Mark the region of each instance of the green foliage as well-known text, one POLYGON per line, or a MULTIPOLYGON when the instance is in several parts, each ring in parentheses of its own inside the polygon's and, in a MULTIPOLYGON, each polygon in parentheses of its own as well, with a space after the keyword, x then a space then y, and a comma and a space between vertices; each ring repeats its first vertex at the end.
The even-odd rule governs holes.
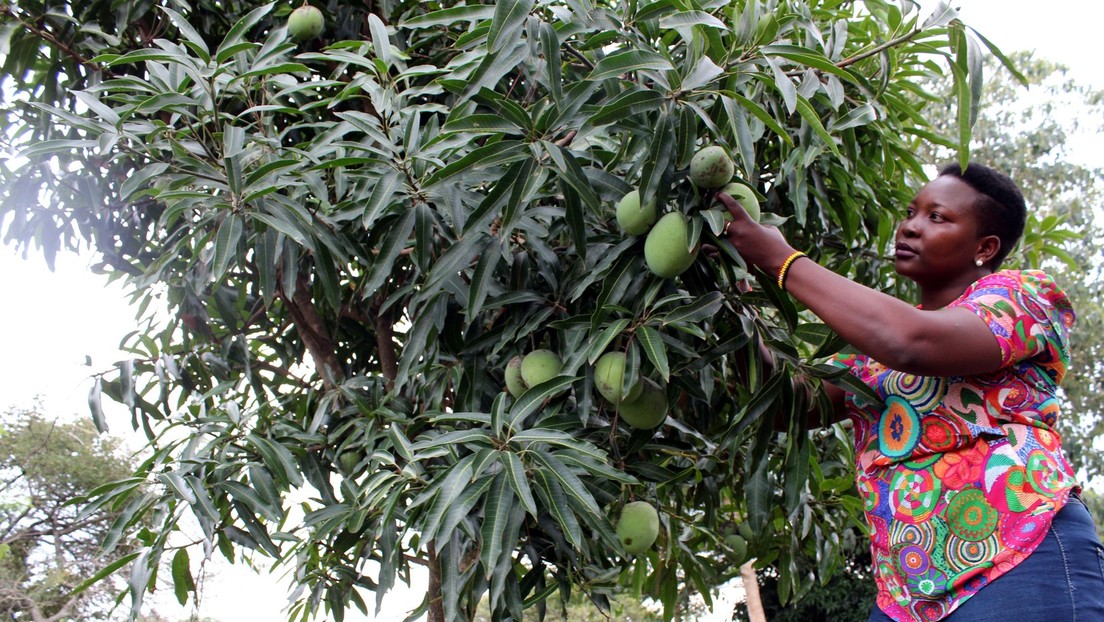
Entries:
POLYGON ((1101 495, 1090 490, 1084 490, 1080 496, 1094 518, 1098 538, 1104 541, 1104 499, 1101 495))
POLYGON ((113 600, 115 586, 106 584, 81 593, 74 589, 101 568, 126 555, 130 547, 123 547, 105 556, 98 546, 118 513, 107 510, 88 512, 76 501, 101 485, 128 477, 133 467, 122 455, 114 440, 99 435, 89 420, 67 423, 50 420, 34 410, 5 412, 0 433, 0 472, 4 485, 0 497, 0 613, 9 620, 105 619, 113 600))
MULTIPOLYGON (((549 604, 543 613, 545 622, 660 622, 663 618, 662 613, 655 610, 654 602, 650 608, 630 594, 618 594, 609 599, 608 608, 603 609, 594 603, 576 594, 566 603, 549 604)), ((488 604, 485 599, 480 605, 473 622, 490 622, 492 619, 489 613, 488 604)), ((540 612, 535 609, 528 611, 520 622, 539 619, 540 612)))
POLYGON ((325 3, 327 29, 322 38, 296 44, 283 26, 289 6, 240 2, 112 3, 96 0, 58 12, 31 0, 20 0, 0 11, 7 75, 17 94, 2 113, 21 157, 5 166, 0 218, 9 243, 40 246, 49 262, 58 250, 87 244, 100 256, 99 270, 129 282, 146 328, 126 340, 133 358, 99 375, 89 400, 94 420, 101 421, 103 394, 128 406, 151 451, 135 477, 98 490, 97 505, 120 513, 104 544, 112 551, 139 534, 142 549, 129 570, 131 605, 137 612, 148 589, 171 580, 182 603, 195 593, 191 564, 204 554, 269 556, 288 566, 294 579, 294 620, 371 607, 417 563, 430 567, 430 588, 422 608, 434 622, 469 619, 486 596, 493 620, 519 620, 554 594, 588 593, 598 604, 620 587, 653 597, 672 619, 687 588, 702 594, 738 575, 720 544, 726 529, 747 522, 755 532, 749 552, 778 568, 781 600, 798 597, 842 563, 840 534, 859 517, 844 430, 806 431, 804 413, 825 403, 819 387, 838 342, 764 278, 755 289, 737 253, 717 236, 723 223, 685 176, 695 150, 718 143, 735 156, 737 177, 763 196, 764 217, 817 260, 863 282, 897 291, 885 253, 897 214, 925 175, 917 150, 926 141, 966 146, 978 98, 979 46, 945 6, 926 23, 894 2, 836 3, 749 0, 730 3, 552 1, 325 3), (644 268, 643 239, 621 236, 612 206, 633 187, 648 202, 688 215, 688 246, 719 245, 720 260, 703 253, 676 279, 660 279, 644 268), (591 364, 610 349, 626 353, 626 373, 663 381, 672 410, 657 431, 633 431, 595 394, 591 364), (660 509, 660 540, 645 555, 625 556, 609 522, 624 503, 640 498, 660 509), (560 374, 513 399, 503 389, 503 369, 512 357, 543 347, 563 357, 560 374), (951 79, 960 123, 949 138, 925 123, 925 75, 951 79), (155 572, 170 556, 169 539, 194 519, 203 544, 171 553, 171 574, 155 572))

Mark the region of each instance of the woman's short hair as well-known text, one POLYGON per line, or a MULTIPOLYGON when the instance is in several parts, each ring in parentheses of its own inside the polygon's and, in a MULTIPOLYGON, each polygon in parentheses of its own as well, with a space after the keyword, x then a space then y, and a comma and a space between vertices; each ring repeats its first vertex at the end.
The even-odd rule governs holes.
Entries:
POLYGON ((982 235, 996 235, 1000 241, 1000 249, 990 262, 990 269, 997 270, 1023 234, 1026 221, 1026 204, 1019 187, 1009 176, 995 169, 980 164, 970 163, 964 170, 957 162, 943 167, 939 172, 939 176, 949 175, 958 178, 979 193, 980 197, 975 206, 979 211, 979 219, 982 235))

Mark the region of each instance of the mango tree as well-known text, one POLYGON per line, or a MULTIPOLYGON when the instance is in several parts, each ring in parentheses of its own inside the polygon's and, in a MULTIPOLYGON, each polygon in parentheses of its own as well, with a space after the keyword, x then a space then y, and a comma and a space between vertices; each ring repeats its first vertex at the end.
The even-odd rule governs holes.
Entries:
POLYGON ((825 361, 840 341, 722 241, 713 185, 725 180, 749 186, 763 216, 818 261, 863 282, 900 294, 885 255, 896 216, 927 174, 916 150, 927 141, 954 146, 965 160, 986 44, 944 7, 921 17, 911 2, 505 0, 497 2, 317 2, 325 19, 286 25, 294 6, 237 0, 66 4, 19 0, 0 8, 7 85, 3 134, 20 156, 6 161, 0 218, 8 244, 40 247, 49 262, 58 251, 88 246, 98 257, 96 269, 131 286, 142 327, 125 341, 132 358, 99 373, 89 399, 93 420, 104 425, 102 396, 123 404, 148 440, 148 456, 134 477, 96 491, 95 503, 120 511, 104 546, 140 545, 94 578, 127 568, 134 611, 153 587, 171 584, 183 603, 193 596, 201 557, 265 556, 290 569, 294 619, 368 608, 419 565, 428 569, 429 589, 419 611, 434 621, 469 619, 484 596, 495 620, 517 620, 555 595, 582 591, 601 604, 609 592, 629 588, 660 601, 671 618, 688 590, 707 596, 752 558, 779 568, 781 599, 797 597, 841 564, 844 533, 860 519, 846 429, 809 425, 806 413, 824 409, 821 381, 838 375, 825 361), (923 111, 934 99, 918 85, 930 77, 952 83, 957 112, 955 127, 931 127, 923 111), (616 527, 622 506, 642 502, 656 510, 655 541, 624 542, 616 527), (676 239, 623 231, 615 207, 631 192, 676 239), (731 160, 730 179, 692 183, 691 159, 706 147, 731 160), (593 365, 608 352, 619 353, 620 380, 605 378, 614 398, 599 393, 593 365), (657 273, 648 258, 680 255, 657 273))

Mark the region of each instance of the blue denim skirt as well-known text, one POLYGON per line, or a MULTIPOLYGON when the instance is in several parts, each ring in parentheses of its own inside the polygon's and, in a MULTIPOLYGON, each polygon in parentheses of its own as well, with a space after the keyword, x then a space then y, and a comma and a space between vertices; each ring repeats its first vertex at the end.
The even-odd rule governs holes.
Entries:
MULTIPOLYGON (((981 589, 944 620, 948 622, 1104 622, 1104 548, 1096 535, 1093 520, 1087 508, 1079 498, 1071 496, 1069 502, 1056 516, 1042 543, 1020 564, 981 589)), ((867 622, 893 622, 875 605, 867 622)))

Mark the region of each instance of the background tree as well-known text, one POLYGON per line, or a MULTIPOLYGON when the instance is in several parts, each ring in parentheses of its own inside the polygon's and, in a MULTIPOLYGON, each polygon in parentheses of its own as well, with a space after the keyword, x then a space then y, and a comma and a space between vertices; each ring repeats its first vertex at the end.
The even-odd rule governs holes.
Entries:
POLYGON ((78 619, 85 620, 106 619, 114 603, 119 581, 104 582, 77 594, 75 588, 134 547, 124 546, 105 556, 100 546, 119 514, 105 509, 88 513, 75 501, 100 486, 129 477, 134 466, 121 453, 117 439, 99 434, 89 420, 66 423, 50 420, 35 410, 9 410, 4 414, 0 438, 0 613, 8 620, 43 622, 78 619))
POLYGON ((1098 536, 1104 541, 1104 499, 1098 494, 1091 490, 1085 490, 1082 497, 1086 505, 1094 517, 1098 536))
MULTIPOLYGON (((663 618, 662 613, 650 608, 633 595, 624 593, 611 596, 607 607, 600 607, 577 593, 565 604, 557 602, 547 604, 543 619, 546 622, 660 622, 663 618)), ((484 599, 478 611, 473 622, 491 622, 492 618, 489 612, 488 601, 484 599)), ((538 611, 531 611, 526 613, 524 620, 538 620, 538 611)), ((695 619, 687 616, 680 619, 691 620, 695 619)))
POLYGON ((838 341, 718 239, 722 218, 685 173, 698 148, 719 143, 735 158, 737 177, 755 187, 772 221, 817 261, 864 282, 899 293, 885 253, 898 212, 926 176, 917 149, 927 139, 967 146, 980 87, 981 47, 946 6, 924 22, 908 2, 829 3, 768 0, 725 3, 552 1, 319 3, 328 17, 321 39, 291 40, 283 23, 291 5, 220 1, 57 4, 19 0, 0 9, 8 83, 4 129, 22 156, 6 163, 0 215, 6 241, 53 255, 86 244, 101 258, 97 269, 131 284, 144 325, 127 343, 134 357, 99 375, 90 397, 93 419, 102 426, 102 394, 128 406, 151 451, 134 478, 102 491, 98 502, 121 513, 105 544, 112 551, 138 533, 142 549, 128 557, 132 607, 166 574, 183 600, 195 590, 195 557, 265 555, 293 568, 296 619, 324 611, 336 619, 425 565, 431 579, 422 609, 433 622, 470 618, 485 595, 493 618, 520 620, 524 610, 558 593, 587 592, 600 604, 618 585, 652 596, 673 618, 687 588, 705 596, 739 572, 722 537, 743 524, 751 533, 748 555, 777 568, 780 600, 798 597, 843 563, 841 534, 860 519, 844 429, 806 430, 804 413, 823 402, 819 386, 838 341), (687 247, 719 243, 724 261, 702 255, 680 276, 662 279, 645 268, 642 237, 625 236, 613 220, 612 205, 634 187, 645 201, 689 216, 687 247), (645 376, 661 385, 670 410, 659 430, 634 430, 595 392, 591 364, 611 349, 625 353, 628 379, 645 376), (631 499, 657 506, 662 526, 656 545, 642 555, 625 554, 609 520, 631 499), (502 390, 508 360, 536 349, 551 349, 564 359, 558 375, 514 397, 502 390), (922 77, 953 80, 958 124, 948 137, 925 124, 922 77), (197 544, 178 536, 192 517, 200 526, 197 544), (764 413, 783 415, 784 433, 764 413), (154 573, 170 556, 172 573, 154 573))

